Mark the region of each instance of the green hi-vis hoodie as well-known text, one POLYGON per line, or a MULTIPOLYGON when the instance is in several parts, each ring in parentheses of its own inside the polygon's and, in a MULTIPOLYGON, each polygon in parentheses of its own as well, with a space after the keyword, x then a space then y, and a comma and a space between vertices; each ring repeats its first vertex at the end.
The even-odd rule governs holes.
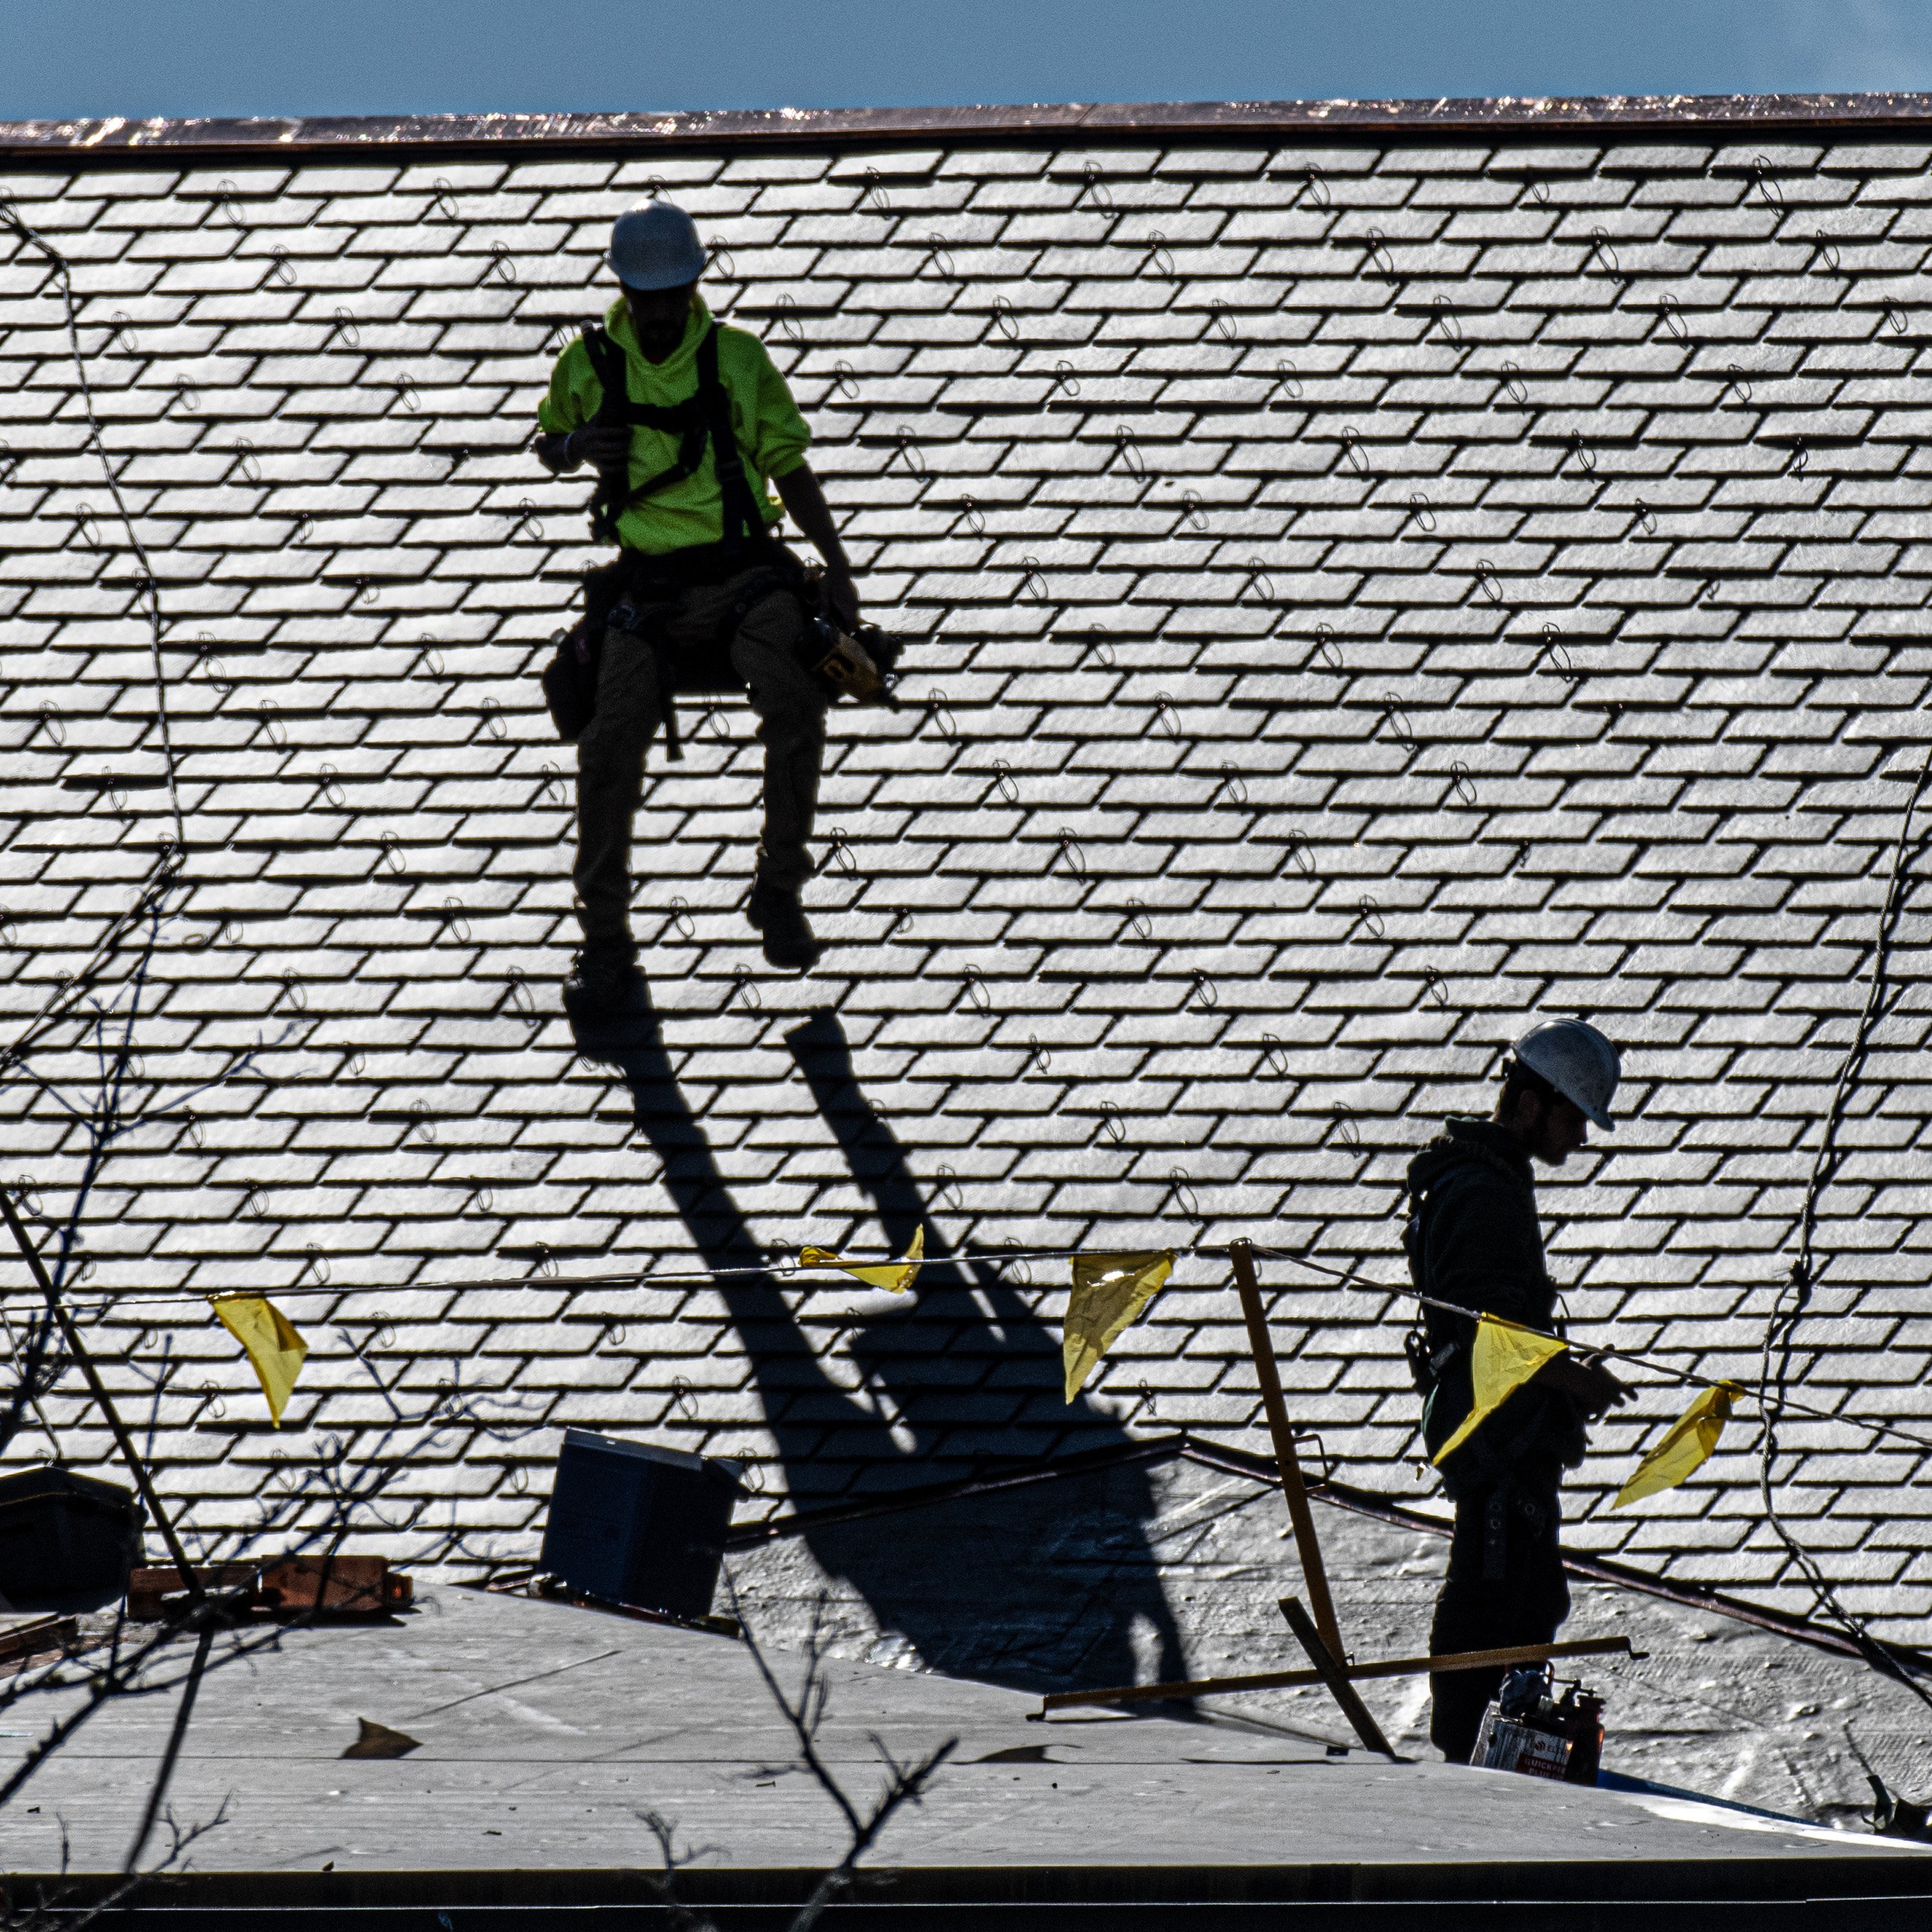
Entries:
MULTIPOLYGON (((735 436, 753 496, 768 526, 779 520, 783 510, 770 494, 766 479, 788 474, 802 464, 811 435, 785 382, 757 337, 734 327, 719 327, 718 374, 728 397, 735 436)), ((722 534, 722 497, 710 440, 697 472, 630 506, 618 521, 618 537, 622 547, 655 554, 718 542, 722 534)), ((696 349, 713 320, 701 297, 694 296, 692 314, 678 347, 664 362, 654 364, 641 355, 626 304, 621 297, 605 312, 605 328, 625 356, 629 398, 636 403, 671 407, 696 394, 696 349)), ((538 416, 544 431, 565 434, 590 424, 602 400, 602 390, 580 337, 573 340, 559 357, 538 416)), ((628 480, 633 488, 676 463, 681 439, 640 426, 632 430, 628 480)))

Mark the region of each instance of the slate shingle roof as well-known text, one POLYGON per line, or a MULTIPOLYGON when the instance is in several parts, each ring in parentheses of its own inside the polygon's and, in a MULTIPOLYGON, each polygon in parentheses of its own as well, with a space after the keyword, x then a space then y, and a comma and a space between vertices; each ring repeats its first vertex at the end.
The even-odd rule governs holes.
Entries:
MULTIPOLYGON (((190 855, 148 968, 141 1040, 163 1117, 126 1138, 86 1213, 94 1322, 192 1528, 212 1534, 332 1440, 459 1556, 532 1557, 556 1429, 601 1426, 760 1460, 766 1492, 803 1501, 1179 1424, 1260 1443, 1252 1373, 1220 1263, 1186 1258, 1097 1391, 1072 1410, 1058 1390, 1064 1266, 956 1259, 905 1302, 752 1273, 714 1282, 579 1280, 748 1266, 803 1241, 935 1250, 1221 1243, 1299 1246, 1402 1280, 1396 1190, 1407 1156, 1538 1010, 1592 1015, 1624 1045, 1623 1126, 1541 1189, 1552 1268, 1583 1334, 1750 1376, 1868 968, 1932 664, 1921 614, 1931 572, 1923 448, 1932 134, 1802 125, 1561 128, 1527 109, 1462 136, 1329 131, 1258 111, 1226 136, 1078 128, 788 144, 634 129, 573 146, 554 125, 452 157, 430 139, 344 140, 343 152, 197 154, 210 137, 143 130, 144 156, 20 131, 0 193, 71 265, 105 443, 160 586, 162 661, 190 855), (640 823, 638 920, 661 1019, 612 1060, 564 1019, 571 759, 531 676, 588 561, 580 479, 552 482, 523 452, 549 357, 602 304, 600 253, 611 215, 657 190, 687 206, 717 250, 709 286, 732 320, 758 329, 814 425, 814 460, 880 615, 916 638, 897 712, 836 715, 811 904, 835 943, 803 981, 764 968, 740 913, 755 836, 758 758, 742 706, 709 706, 676 768, 654 748, 640 823), (142 1298, 266 1288, 314 1346, 290 1430, 274 1440, 232 1346, 196 1302, 142 1298), (167 1098, 256 1048, 247 1069, 184 1106, 167 1098)), ((80 414, 57 284, 0 235, 0 640, 4 640, 4 1010, 34 1011, 131 901, 170 828, 140 571, 113 514, 80 414)), ((1908 1423, 1926 1416, 1928 1247, 1919 898, 1822 1207, 1800 1391, 1821 1407, 1908 1423)), ((1296 1419, 1358 1480, 1418 1494, 1400 1303, 1270 1262, 1267 1282, 1296 1419)), ((1789 1422, 1786 1508, 1850 1602, 1922 1635, 1932 1611, 1919 1456, 1838 1425, 1789 1422)), ((1675 1406, 1597 1430, 1570 1532, 1579 1544, 1809 1606, 1759 1519, 1750 1430, 1702 1479, 1629 1516, 1604 1510, 1646 1428, 1675 1406)), ((56 1220, 80 1171, 77 1130, 42 1089, 8 1088, 10 1168, 56 1220)), ((52 1447, 104 1460, 106 1438, 66 1390, 44 1407, 52 1447)))

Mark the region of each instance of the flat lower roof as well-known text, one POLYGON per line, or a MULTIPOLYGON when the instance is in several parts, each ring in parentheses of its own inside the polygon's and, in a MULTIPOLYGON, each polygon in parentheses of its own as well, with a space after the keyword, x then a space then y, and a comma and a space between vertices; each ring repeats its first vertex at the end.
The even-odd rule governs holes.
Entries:
MULTIPOLYGON (((184 1825, 226 1813, 226 1822, 192 1846, 190 1870, 158 1882, 142 1903, 210 1909, 647 1902, 658 1856, 645 1813, 672 1821, 680 1845, 710 1847, 682 1882, 692 1901, 722 1906, 798 1898, 844 1849, 838 1814, 794 1757, 793 1741, 740 1641, 542 1601, 431 1586, 413 1613, 381 1626, 291 1630, 276 1652, 212 1672, 204 1682, 168 1803, 184 1825), (364 1718, 420 1741, 405 1757, 344 1760, 364 1718)), ((1932 1894, 1932 1851, 1704 1805, 1420 1762, 1391 1763, 1275 1725, 1099 1714, 1029 1723, 1037 1700, 1021 1692, 912 1672, 834 1661, 822 1749, 862 1802, 879 1784, 878 1742, 903 1760, 958 1738, 924 1804, 895 1818, 873 1857, 882 1902, 1000 1906, 1010 1903, 1532 1898, 1790 1899, 1932 1894)), ((10 1810, 8 1864, 16 1874, 58 1872, 64 1828, 80 1882, 119 1867, 175 1714, 172 1696, 112 1704, 62 1750, 10 1810)), ((772 1652, 781 1677, 796 1682, 799 1657, 772 1652)), ((14 1878, 15 1903, 31 1898, 33 1880, 14 1878)))

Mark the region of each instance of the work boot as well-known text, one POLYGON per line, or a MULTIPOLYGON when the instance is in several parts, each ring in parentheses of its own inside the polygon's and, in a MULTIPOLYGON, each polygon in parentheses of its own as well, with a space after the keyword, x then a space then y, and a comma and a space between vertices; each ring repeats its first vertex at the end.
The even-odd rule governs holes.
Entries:
POLYGON ((592 940, 583 946, 572 975, 564 981, 563 995, 567 1010, 584 1016, 609 1016, 628 1011, 647 1003, 647 992, 634 964, 634 949, 628 946, 592 940))
POLYGON ((817 964, 824 949, 813 933, 796 892, 754 879, 747 909, 748 922, 762 934, 764 956, 772 967, 806 971, 817 964))

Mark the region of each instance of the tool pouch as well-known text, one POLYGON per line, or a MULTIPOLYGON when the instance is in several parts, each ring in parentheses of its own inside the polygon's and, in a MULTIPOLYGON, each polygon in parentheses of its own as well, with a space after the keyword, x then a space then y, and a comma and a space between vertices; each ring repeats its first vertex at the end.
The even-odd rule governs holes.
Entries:
POLYGON ((555 655, 540 673, 540 684, 559 739, 568 744, 580 739, 595 713, 596 689, 601 661, 601 627, 596 634, 597 644, 594 649, 587 617, 554 635, 555 655))

